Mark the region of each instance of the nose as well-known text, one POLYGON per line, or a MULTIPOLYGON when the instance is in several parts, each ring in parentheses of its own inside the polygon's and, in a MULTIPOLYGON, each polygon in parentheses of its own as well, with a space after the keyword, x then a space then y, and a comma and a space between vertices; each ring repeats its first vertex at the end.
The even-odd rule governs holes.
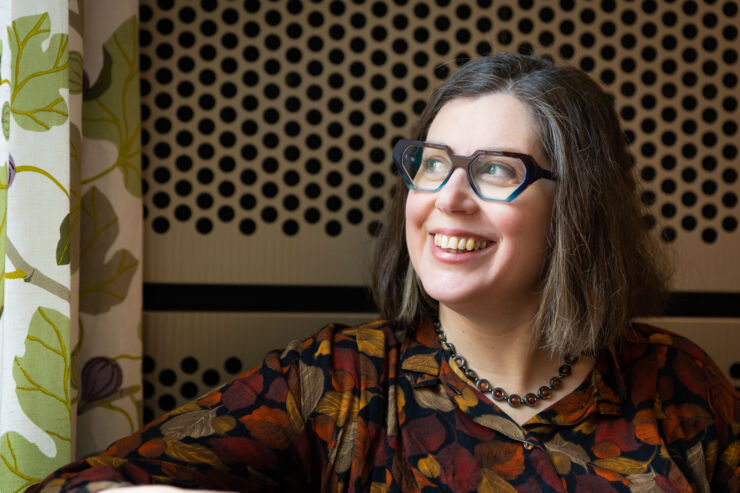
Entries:
POLYGON ((436 194, 435 204, 436 208, 446 213, 458 213, 471 214, 477 210, 478 206, 473 189, 471 187, 464 169, 459 168, 454 170, 446 184, 436 194))

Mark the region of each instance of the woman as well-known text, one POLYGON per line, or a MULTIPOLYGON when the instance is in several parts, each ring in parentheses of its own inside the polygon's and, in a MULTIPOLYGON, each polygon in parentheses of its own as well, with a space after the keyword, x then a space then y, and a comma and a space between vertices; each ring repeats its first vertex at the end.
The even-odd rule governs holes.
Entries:
POLYGON ((397 189, 389 218, 379 240, 374 267, 374 292, 383 320, 352 328, 331 325, 282 351, 270 353, 259 367, 113 445, 100 456, 69 465, 29 491, 94 491, 116 485, 162 483, 180 487, 248 491, 737 491, 740 483, 740 401, 709 357, 689 341, 657 328, 629 322, 633 316, 650 314, 661 302, 666 275, 640 215, 631 162, 611 99, 580 70, 556 67, 546 58, 504 54, 470 61, 433 94, 410 140, 398 141, 393 157, 406 187, 397 189))

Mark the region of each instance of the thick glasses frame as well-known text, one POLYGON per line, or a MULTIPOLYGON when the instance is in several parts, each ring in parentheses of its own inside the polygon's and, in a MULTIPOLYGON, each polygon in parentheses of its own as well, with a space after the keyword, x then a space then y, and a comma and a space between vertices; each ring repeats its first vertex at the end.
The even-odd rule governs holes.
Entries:
POLYGON ((396 166, 408 188, 412 190, 431 192, 436 192, 442 189, 457 168, 464 168, 470 185, 477 196, 483 200, 501 202, 511 202, 530 185, 539 179, 557 180, 555 174, 550 171, 539 166, 533 157, 527 154, 497 150, 479 150, 469 156, 453 154, 452 150, 446 145, 414 140, 400 139, 394 147, 392 154, 396 166), (470 171, 470 164, 481 155, 493 155, 511 157, 520 159, 525 167, 525 177, 521 184, 506 198, 492 198, 483 196, 475 183, 470 171), (414 184, 412 179, 402 164, 402 159, 405 152, 410 146, 420 146, 444 151, 451 158, 452 166, 447 176, 436 189, 418 187, 414 184))

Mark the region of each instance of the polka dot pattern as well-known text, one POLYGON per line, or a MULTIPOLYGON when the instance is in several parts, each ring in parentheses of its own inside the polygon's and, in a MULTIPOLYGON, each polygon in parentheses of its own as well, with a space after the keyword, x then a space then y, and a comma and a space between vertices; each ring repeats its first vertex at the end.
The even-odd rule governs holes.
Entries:
POLYGON ((667 243, 683 235, 696 235, 709 244, 738 229, 737 85, 738 81, 738 2, 623 2, 607 1, 581 4, 570 0, 549 4, 526 1, 350 1, 222 2, 203 0, 198 8, 164 1, 144 0, 141 5, 142 134, 146 223, 161 235, 180 222, 206 236, 216 228, 234 228, 244 235, 258 234, 261 228, 275 225, 288 237, 305 231, 333 236, 359 226, 374 234, 384 211, 391 179, 390 150, 395 139, 407 136, 430 91, 468 59, 494 50, 545 53, 587 71, 615 96, 642 182, 646 225, 657 229, 667 243))
POLYGON ((143 409, 143 421, 146 423, 166 412, 171 411, 176 407, 190 401, 240 373, 245 369, 244 363, 240 358, 233 356, 226 358, 219 367, 203 367, 196 356, 191 355, 183 356, 178 367, 168 368, 159 368, 154 357, 146 354, 143 359, 143 376, 144 380, 143 389, 144 404, 143 409))

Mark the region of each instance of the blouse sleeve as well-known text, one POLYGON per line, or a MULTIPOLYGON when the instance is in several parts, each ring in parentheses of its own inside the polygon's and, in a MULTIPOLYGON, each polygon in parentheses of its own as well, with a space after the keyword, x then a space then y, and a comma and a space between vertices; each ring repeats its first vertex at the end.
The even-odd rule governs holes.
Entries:
POLYGON ((304 349, 312 346, 310 339, 281 352, 271 352, 261 364, 218 389, 156 420, 137 432, 115 442, 102 454, 74 462, 54 472, 41 483, 28 488, 27 492, 91 492, 113 487, 137 484, 165 484, 185 488, 239 491, 281 491, 297 489, 310 483, 309 443, 300 407, 299 345, 304 349))
POLYGON ((737 392, 726 379, 721 371, 711 359, 707 359, 705 366, 707 372, 709 404, 714 416, 714 434, 707 434, 704 441, 703 448, 708 476, 711 483, 711 491, 716 492, 724 491, 735 492, 740 491, 740 398, 737 392))

